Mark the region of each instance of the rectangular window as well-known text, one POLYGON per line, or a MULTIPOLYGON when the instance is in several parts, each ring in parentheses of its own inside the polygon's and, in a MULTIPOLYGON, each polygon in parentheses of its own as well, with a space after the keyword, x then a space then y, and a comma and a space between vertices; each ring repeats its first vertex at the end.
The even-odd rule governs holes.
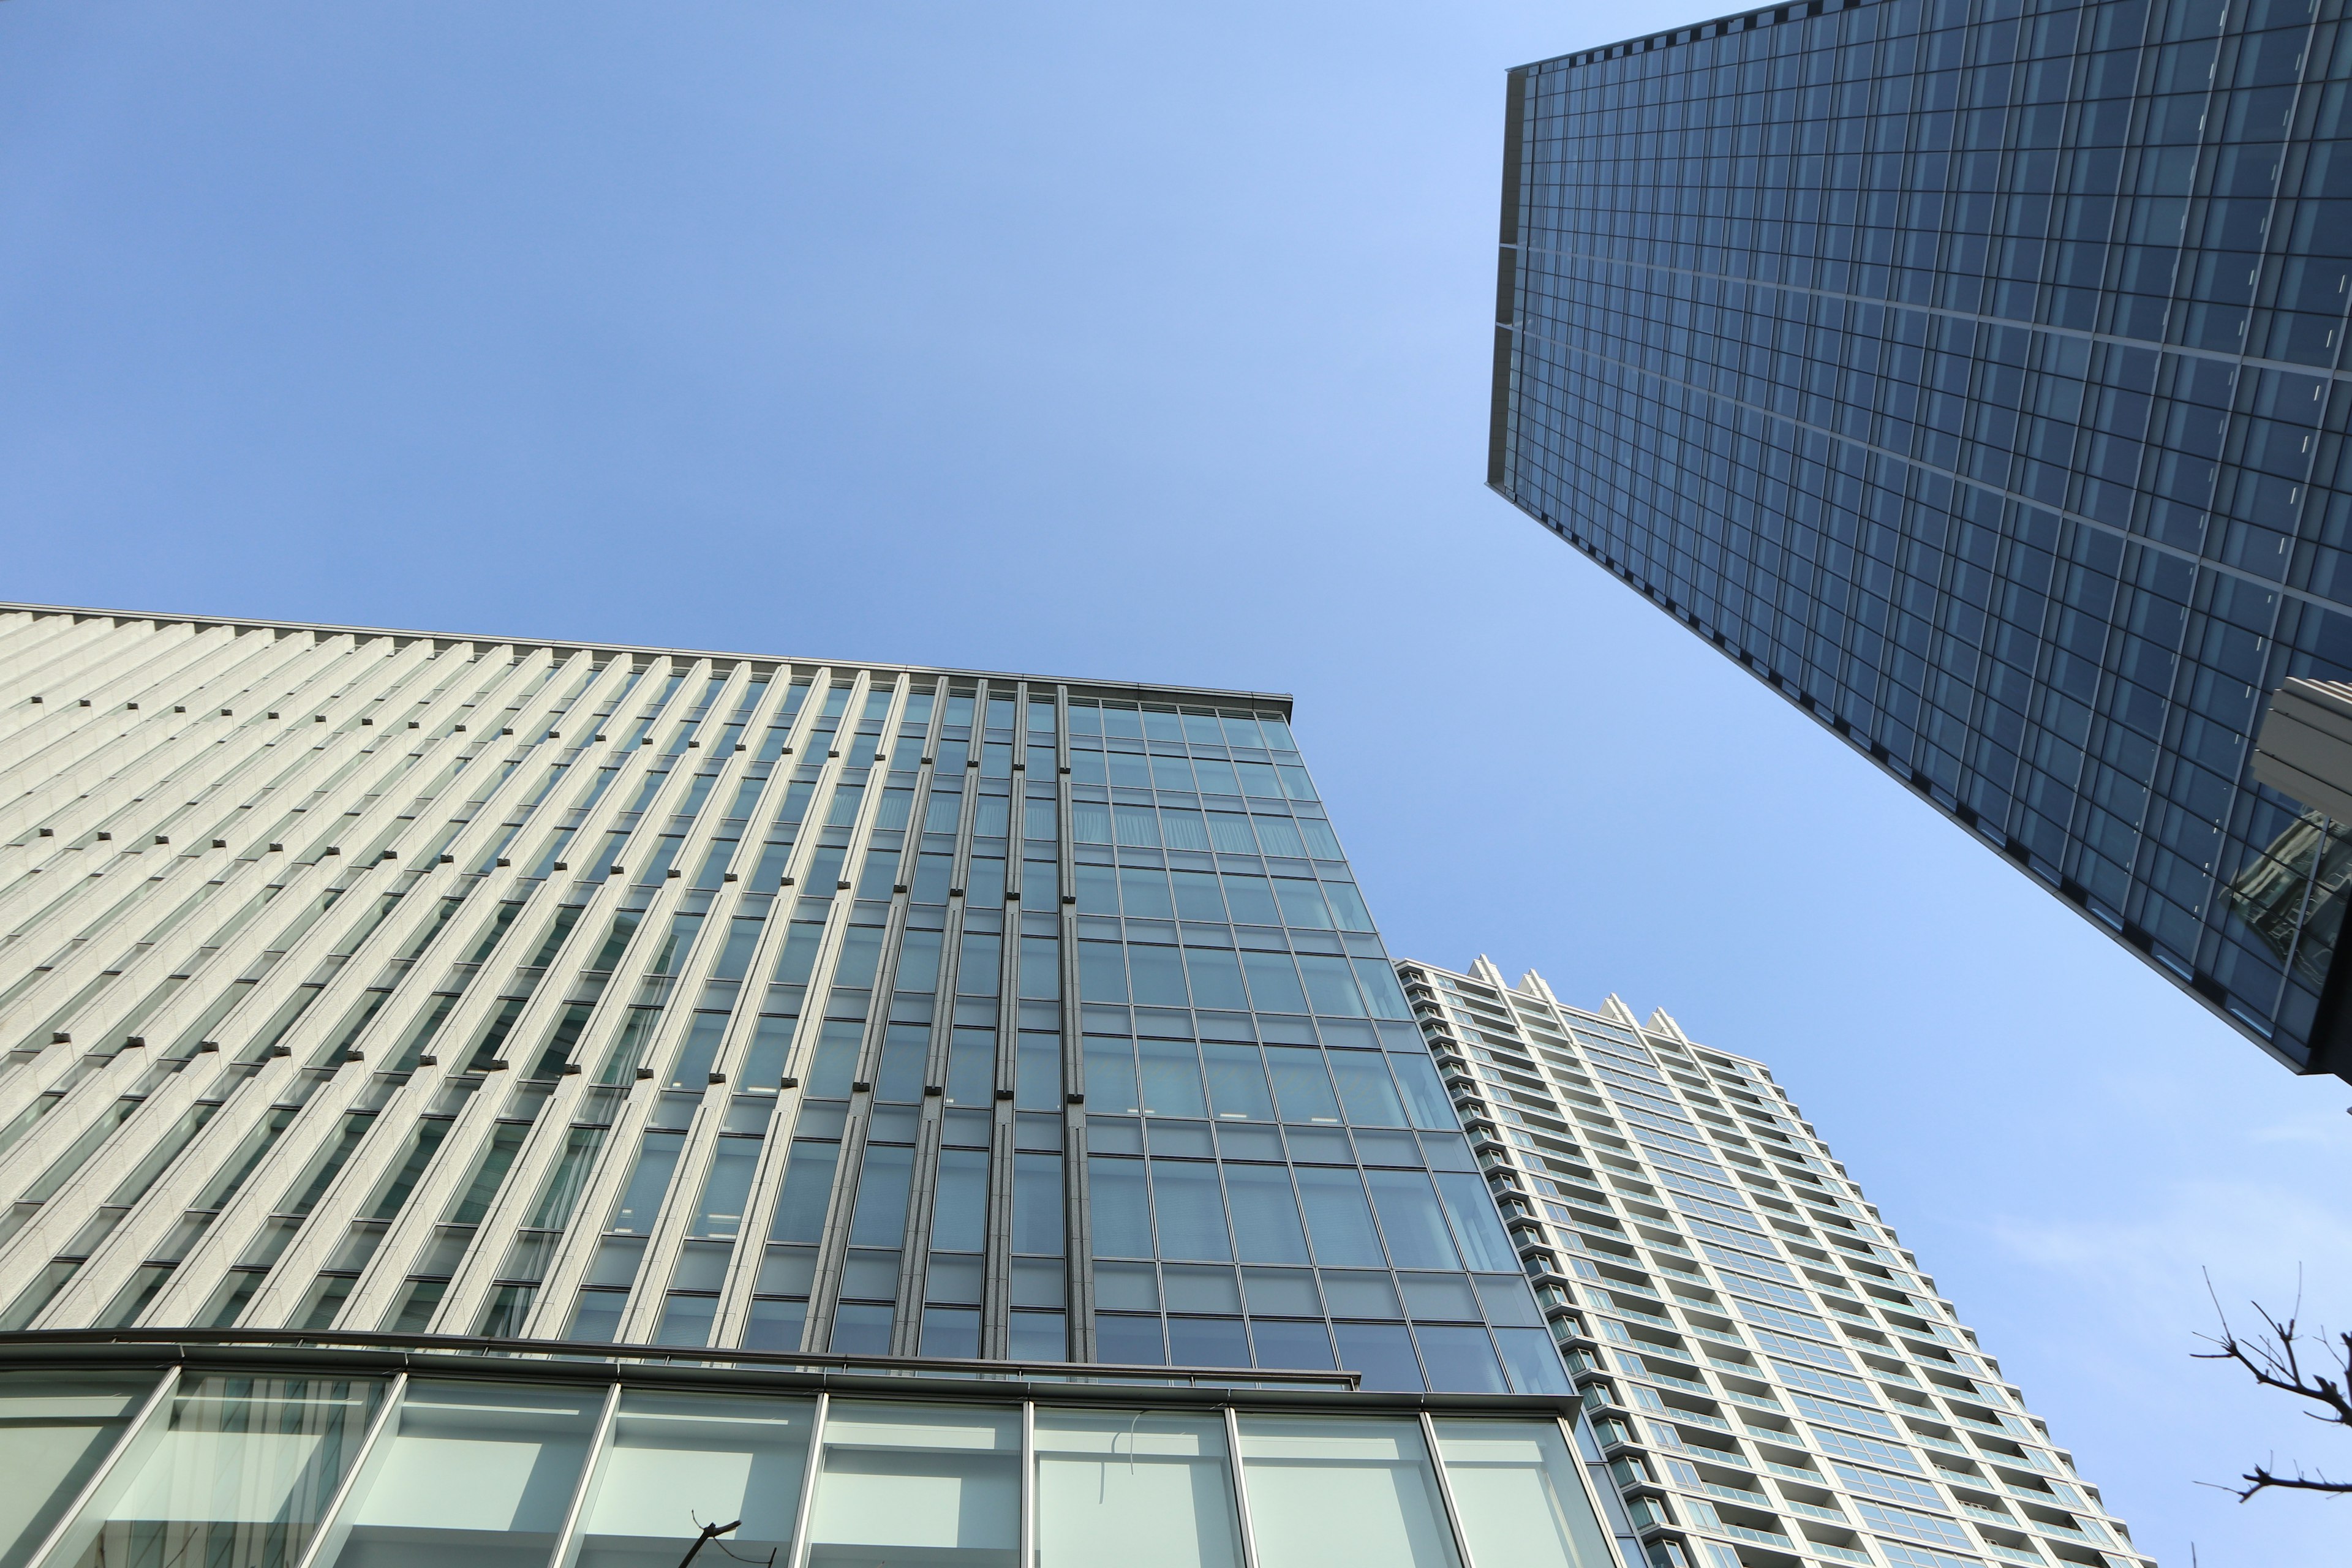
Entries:
POLYGON ((938 1406, 837 1399, 828 1413, 822 1465, 808 1523, 814 1563, 878 1563, 909 1557, 927 1562, 1011 1563, 1020 1542, 1022 1422, 1018 1410, 988 1406, 938 1406))
POLYGON ((1037 1568, 1095 1568, 1106 1563, 1181 1565, 1185 1568, 1238 1568, 1242 1559, 1223 1421, 1212 1416, 1142 1411, 1039 1409, 1034 1420, 1037 1568))
POLYGON ((1245 1415, 1239 1419, 1241 1451, 1258 1560, 1287 1568, 1356 1568, 1370 1563, 1404 1568, 1459 1568, 1444 1506, 1417 1423, 1402 1418, 1360 1419, 1245 1415))

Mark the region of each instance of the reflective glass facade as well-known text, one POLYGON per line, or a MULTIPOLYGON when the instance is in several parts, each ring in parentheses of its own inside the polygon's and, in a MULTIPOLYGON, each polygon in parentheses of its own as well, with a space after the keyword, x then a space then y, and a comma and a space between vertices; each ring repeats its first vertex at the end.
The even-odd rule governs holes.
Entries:
POLYGON ((118 1341, 0 1344, 0 1438, 14 1464, 0 1505, 0 1564, 7 1568, 160 1568, 183 1562, 281 1568, 672 1568, 690 1557, 785 1568, 1093 1568, 1108 1562, 1168 1568, 1619 1568, 1590 1477, 1600 1458, 1563 1418, 1567 1399, 1388 1396, 1293 1388, 1250 1392, 807 1375, 736 1361, 719 1368, 541 1361, 413 1350, 404 1357, 232 1345, 188 1346, 133 1331, 118 1341))
POLYGON ((2343 337, 2352 270, 2352 167, 2345 113, 2352 54, 2336 0, 1809 1, 1546 60, 1510 74, 1489 484, 1864 751, 2294 1068, 2352 1071, 2352 1016, 2334 960, 2351 858, 2342 826, 2252 781, 2249 742, 2266 695, 2289 676, 2352 676, 2352 489, 2343 337))
POLYGON ((1564 1005, 1533 973, 1513 986, 1484 958, 1465 973, 1407 961, 1400 973, 1570 1360, 1628 1515, 1657 1568, 1764 1568, 1797 1559, 1913 1568, 1979 1568, 1985 1558, 2014 1563, 2151 1568, 2035 1415, 1762 1064, 1691 1042, 1664 1012, 1642 1022, 1614 996, 1598 1010, 1564 1005))
POLYGON ((0 1331, 152 1326, 429 1333, 816 1353, 1359 1372, 1376 1389, 1564 1394, 1566 1375, 1276 698, 876 666, 16 607, 0 618, 0 1331))

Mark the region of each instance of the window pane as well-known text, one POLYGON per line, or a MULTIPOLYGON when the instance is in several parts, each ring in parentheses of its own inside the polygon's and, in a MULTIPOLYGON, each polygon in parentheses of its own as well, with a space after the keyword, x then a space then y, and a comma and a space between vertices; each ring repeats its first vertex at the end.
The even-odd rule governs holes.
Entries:
POLYGON ((1307 954, 1297 959, 1317 1014, 1350 1017, 1365 1016, 1365 1007, 1349 963, 1344 958, 1307 954))
POLYGON ((1385 1261, 1358 1173, 1351 1169, 1300 1166, 1295 1170, 1317 1260, 1325 1267, 1380 1266, 1385 1261))
POLYGON ((1013 1250, 1017 1253, 1059 1256, 1063 1251, 1063 1173, 1061 1156, 1054 1154, 1023 1153, 1015 1155, 1014 1171, 1013 1250))
POLYGON ((1181 949, 1195 1006, 1223 1009, 1247 1009, 1248 1001, 1234 955, 1229 950, 1189 948, 1181 949))
POLYGON ((443 1568, 460 1555, 467 1568, 538 1568, 551 1554, 600 1412, 604 1390, 414 1382, 405 1395, 384 1464, 351 1508, 349 1535, 332 1559, 339 1568, 443 1568))
POLYGON ((1129 1568, 1234 1568, 1241 1559, 1222 1421, 1210 1417, 1111 1411, 1039 1411, 1035 1417, 1037 1561, 1040 1568, 1091 1568, 1112 1562, 1129 1568))
POLYGON ((1405 1124, 1405 1116, 1381 1053, 1345 1050, 1331 1052, 1328 1059, 1347 1110, 1349 1121, 1358 1125, 1395 1126, 1405 1124))
POLYGON ((1268 1047, 1265 1051, 1284 1121, 1294 1122, 1337 1121, 1340 1114, 1322 1053, 1307 1047, 1268 1047))
POLYGON ((1231 1164, 1223 1167, 1225 1183, 1229 1190, 1238 1253, 1242 1261, 1260 1263, 1306 1263, 1308 1258, 1297 1205, 1286 1170, 1279 1165, 1231 1164))
MULTIPOLYGON (((107 1510, 102 1523, 85 1520, 68 1543, 83 1564, 185 1559, 202 1563, 233 1556, 240 1562, 295 1561, 312 1538, 384 1392, 380 1383, 209 1376, 187 1380, 173 1397, 166 1433, 107 1510)), ((5 1490, 19 1489, 13 1473, 5 1490)))
POLYGON ((579 1568, 673 1568, 702 1523, 742 1521, 725 1543, 737 1553, 762 1560, 770 1550, 788 1549, 804 1466, 814 1402, 636 1391, 624 1394, 604 1472, 588 1508, 579 1568))
POLYGON ((1425 1386, 1408 1332, 1402 1324, 1358 1323, 1340 1322, 1334 1325, 1341 1366, 1360 1373, 1365 1388, 1398 1391, 1420 1391, 1425 1386))
POLYGON ((1254 1320, 1251 1331, 1255 1345, 1255 1364, 1260 1367, 1309 1370, 1331 1370, 1334 1364, 1330 1337, 1325 1325, 1318 1321, 1254 1320))
POLYGON ((16 1372, 0 1377, 0 1473, 11 1478, 9 1486, 0 1489, 0 1568, 20 1568, 105 1457, 141 1401, 154 1385, 153 1376, 75 1375, 68 1379, 16 1372))
POLYGON ((810 1568, 869 1568, 893 1555, 889 1549, 919 1549, 921 1563, 985 1568, 1012 1568, 1018 1549, 1021 1422, 1017 1411, 838 1401, 830 1409, 824 1438, 824 1466, 812 1511, 810 1568))
POLYGON ((1221 1118, 1273 1120, 1273 1109, 1260 1052, 1255 1046, 1211 1043, 1202 1047, 1215 1113, 1221 1118))
POLYGON ((1142 1161, 1097 1157, 1088 1161, 1088 1194, 1092 1222, 1093 1249, 1097 1257, 1151 1257, 1153 1253, 1149 1206, 1142 1161))
POLYGON ((1201 1069, 1196 1048, 1187 1042, 1145 1040, 1139 1043, 1144 1109, 1152 1114, 1198 1119, 1207 1115, 1207 1106, 1202 1085, 1201 1069))
POLYGON ((1452 1268, 1458 1266, 1445 1224, 1425 1174, 1416 1172, 1374 1169, 1364 1173, 1372 1193, 1393 1264, 1400 1268, 1452 1268))
POLYGON ((931 1245, 934 1249, 961 1252, 980 1252, 985 1246, 988 1153, 985 1150, 947 1149, 940 1152, 933 1211, 931 1245))
POLYGON ((1176 1258, 1226 1260, 1232 1256, 1215 1166, 1212 1164, 1153 1160, 1151 1173, 1160 1256, 1176 1258))
POLYGON ((1340 1420, 1244 1415, 1238 1423, 1259 1568, 1454 1568, 1458 1563, 1418 1425, 1407 1420, 1340 1420))
POLYGON ((1503 1562, 1527 1568, 1606 1568, 1613 1560, 1602 1530, 1572 1468, 1575 1462, 1555 1421, 1507 1422, 1439 1419, 1435 1424, 1439 1447, 1471 1552, 1483 1562, 1503 1562))
POLYGON ((921 1353, 926 1356, 975 1358, 979 1355, 981 1316, 978 1309, 932 1306, 924 1308, 921 1323, 921 1353))
POLYGON ((1465 1173, 1439 1173, 1434 1178, 1453 1222, 1455 1235, 1473 1269, 1509 1270, 1517 1261, 1516 1252, 1503 1226, 1482 1177, 1465 1173))
POLYGON ((772 1218, 769 1238, 778 1241, 813 1243, 821 1238, 839 1152, 838 1142, 798 1139, 792 1143, 783 1185, 772 1218))
POLYGON ((850 1237, 851 1245, 861 1247, 896 1247, 904 1236, 914 1150, 897 1145, 870 1145, 865 1150, 850 1237))
POLYGON ((806 1312, 806 1302, 795 1300, 754 1300, 743 1342, 744 1349, 766 1351, 794 1351, 800 1349, 806 1312))
POLYGON ((1502 1393, 1507 1391, 1501 1370, 1485 1328, 1419 1325, 1414 1330, 1432 1387, 1445 1392, 1502 1393))

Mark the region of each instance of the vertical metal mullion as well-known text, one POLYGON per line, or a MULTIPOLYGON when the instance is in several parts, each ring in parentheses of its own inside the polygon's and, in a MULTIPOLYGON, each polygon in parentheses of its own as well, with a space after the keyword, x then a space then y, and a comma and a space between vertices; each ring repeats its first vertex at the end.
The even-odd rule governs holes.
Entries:
POLYGON ((317 1568, 320 1563, 332 1559, 349 1531, 341 1517, 378 1468, 376 1455, 389 1450, 383 1441, 385 1432, 396 1429, 410 1375, 405 1370, 395 1375, 354 1457, 352 1464, 320 1517, 319 1527, 294 1568, 317 1568))
POLYGON ((1426 1452, 1434 1475, 1459 1562, 1466 1568, 1475 1568, 1456 1504, 1439 1449, 1433 1421, 1427 1410, 1418 1412, 1418 1420, 1426 1452))
POLYGON ((1033 1568, 1036 1561, 1035 1523, 1035 1470, 1036 1459, 1034 1422, 1035 1405, 1034 1400, 1024 1399, 1022 1405, 1019 1563, 1022 1568, 1033 1568))
POLYGON ((809 1531, 814 1495, 821 1477, 824 1432, 830 1400, 829 1393, 820 1391, 816 1397, 811 1426, 807 1457, 793 1520, 790 1568, 805 1568, 810 1555, 809 1531))
POLYGON ((1227 1404, 1223 1410, 1227 1446, 1227 1464, 1236 1508, 1236 1518, 1241 1542, 1243 1568, 1257 1568, 1253 1522, 1243 1464, 1237 1415, 1234 1407, 1227 1404))
POLYGON ((152 1454, 168 1428, 167 1410, 179 1385, 182 1369, 176 1363, 167 1369, 93 1475, 27 1562, 28 1568, 60 1568, 75 1560, 103 1521, 93 1519, 88 1531, 81 1528, 85 1515, 99 1514, 135 1476, 136 1463, 152 1454))
POLYGON ((617 1381, 609 1386, 589 1451, 550 1557, 551 1568, 562 1568, 577 1558, 581 1525, 589 1501, 594 1497, 611 1445, 623 1385, 617 1381))
POLYGON ((1061 980, 1061 1042, 1063 1086, 1066 1275, 1068 1353, 1075 1362, 1094 1363, 1099 1354, 1094 1319, 1094 1285, 1091 1268, 1091 1211, 1087 1157, 1084 1063, 1075 887, 1075 840, 1069 760, 1070 727, 1066 685, 1052 689, 1055 715, 1056 902, 1055 906, 1061 980))

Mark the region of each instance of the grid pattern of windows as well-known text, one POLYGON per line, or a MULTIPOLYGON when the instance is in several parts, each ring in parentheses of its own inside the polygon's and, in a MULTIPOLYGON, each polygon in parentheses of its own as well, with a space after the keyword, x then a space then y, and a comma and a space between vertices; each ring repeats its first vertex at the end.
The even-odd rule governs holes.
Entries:
POLYGON ((1663 1012, 1643 1023, 1613 998, 1601 1013, 1564 1006, 1532 973, 1514 987, 1484 958, 1466 974, 1402 963, 1405 989, 1575 1375, 1631 1517, 1649 1532, 1656 1568, 1738 1568, 1751 1549, 1849 1563, 1906 1562, 1906 1541, 2014 1562, 2148 1568, 2044 1429, 1759 1063, 1692 1044, 1663 1012))
POLYGON ((1276 698, 643 650, 549 647, 314 627, 163 621, 19 608, 0 612, 1 933, 21 963, 0 999, 0 1328, 158 1325, 454 1333, 836 1353, 1360 1371, 1378 1389, 1567 1394, 1569 1384, 1276 698))
POLYGON ((2248 744, 2266 694, 2288 677, 2352 675, 2350 380, 2340 365, 2352 280, 2352 38, 2339 32, 2340 0, 1815 0, 1528 66, 1511 75, 1490 484, 1953 815, 2293 1067, 2339 1070, 2328 982, 2351 857, 2343 828, 2251 781, 2248 744))

